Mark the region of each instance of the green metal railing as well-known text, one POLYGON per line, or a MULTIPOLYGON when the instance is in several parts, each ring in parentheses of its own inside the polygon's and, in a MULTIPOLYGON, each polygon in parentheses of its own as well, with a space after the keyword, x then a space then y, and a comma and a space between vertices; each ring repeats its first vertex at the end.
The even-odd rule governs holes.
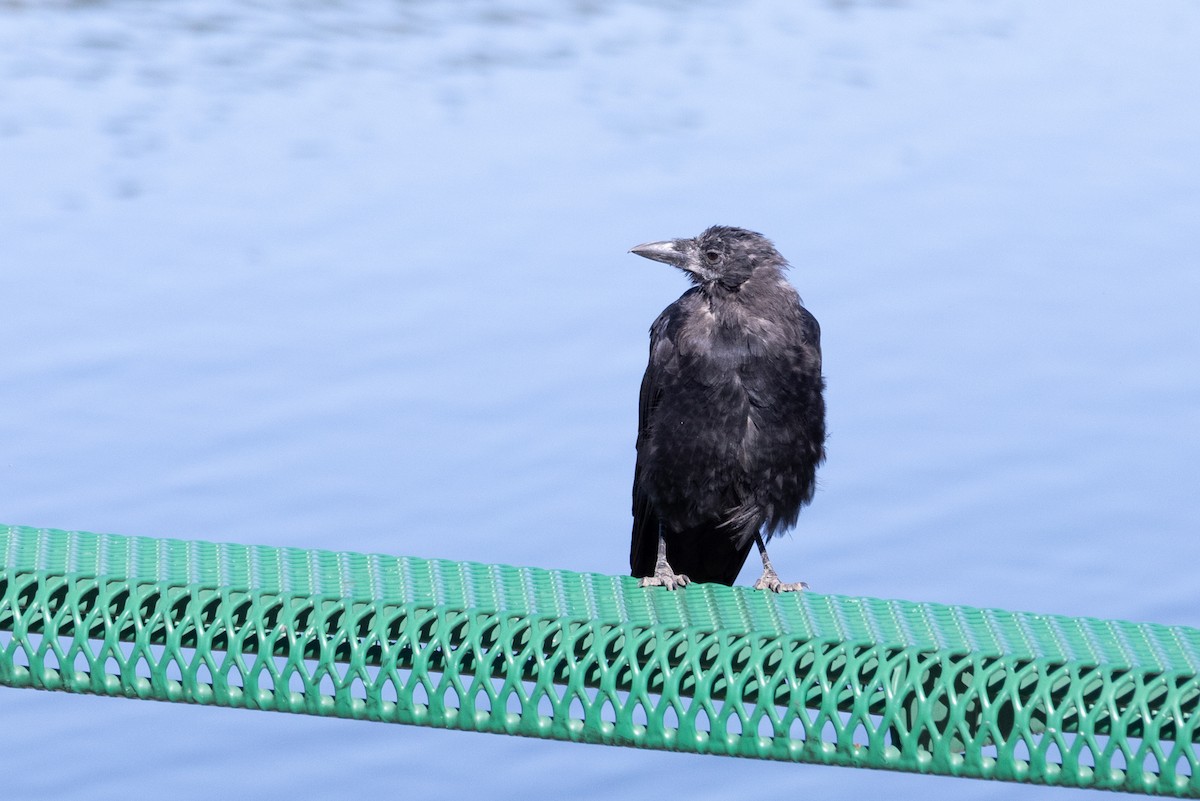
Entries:
POLYGON ((749 589, 697 584, 676 592, 639 588, 633 578, 400 557, 129 537, 0 526, 0 685, 344 717, 595 743, 1183 796, 1200 796, 1198 725, 1200 630, 807 593, 775 594, 749 589))

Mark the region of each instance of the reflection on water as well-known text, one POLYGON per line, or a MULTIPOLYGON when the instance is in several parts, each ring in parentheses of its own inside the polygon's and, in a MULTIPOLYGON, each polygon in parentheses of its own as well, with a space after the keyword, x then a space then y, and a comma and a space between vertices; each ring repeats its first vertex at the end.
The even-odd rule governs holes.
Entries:
MULTIPOLYGON (((626 563, 636 398, 650 320, 685 288, 678 274, 625 254, 630 245, 727 222, 765 231, 794 263, 792 278, 824 327, 832 437, 817 499, 772 557, 818 590, 1200 625, 1200 597, 1187 566, 1197 559, 1195 476, 1200 399, 1193 311, 1200 299, 1197 33, 1200 13, 1186 1, 1133 9, 1110 1, 1090 4, 1085 23, 1062 8, 1020 1, 948 7, 922 3, 744 3, 110 3, 0 5, 0 286, 6 330, 0 349, 0 520, 141 534, 400 553, 616 572, 626 563)), ((260 797, 423 790, 436 795, 476 789, 459 765, 465 753, 506 797, 533 786, 576 797, 675 792, 702 799, 759 789, 820 797, 879 793, 924 799, 939 782, 924 778, 698 758, 6 691, 0 695, 8 725, 0 750, 22 766, 13 797, 74 797, 80 783, 47 758, 59 736, 86 742, 77 770, 101 782, 93 798, 125 796, 169 783, 184 798, 205 796, 213 764, 260 797), (126 742, 142 742, 144 773, 124 773, 126 742), (206 775, 189 782, 195 753, 205 754, 206 775)), ((1039 789, 956 782, 945 789, 966 796, 1042 796, 1039 789)))

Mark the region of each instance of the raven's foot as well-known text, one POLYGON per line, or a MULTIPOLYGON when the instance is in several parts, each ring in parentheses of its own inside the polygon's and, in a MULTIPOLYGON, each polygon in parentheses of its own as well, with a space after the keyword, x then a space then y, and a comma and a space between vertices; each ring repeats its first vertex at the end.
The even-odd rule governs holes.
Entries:
POLYGON ((805 582, 786 583, 782 582, 773 567, 767 554, 764 542, 761 535, 755 534, 755 541, 761 557, 763 566, 763 575, 753 584, 754 589, 767 590, 775 592, 790 592, 799 591, 809 588, 805 582))
POLYGON ((775 592, 788 592, 801 591, 809 587, 805 582, 785 583, 781 581, 774 569, 768 566, 764 570, 762 576, 757 580, 753 586, 755 589, 768 590, 775 592))
POLYGON ((669 590, 673 590, 685 586, 692 581, 684 574, 676 574, 667 562, 660 562, 656 564, 655 575, 641 578, 639 586, 643 588, 647 587, 662 586, 669 590))

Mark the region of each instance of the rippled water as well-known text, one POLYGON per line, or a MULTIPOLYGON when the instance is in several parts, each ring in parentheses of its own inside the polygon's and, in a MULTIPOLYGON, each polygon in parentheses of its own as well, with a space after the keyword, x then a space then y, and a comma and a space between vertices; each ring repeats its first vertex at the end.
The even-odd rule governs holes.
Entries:
MULTIPOLYGON (((773 546, 776 566, 822 591, 1200 625, 1197 463, 1200 458, 1200 225, 1200 12, 1193 3, 877 2, 690 4, 679 3, 109 2, 25 4, 0 2, 0 444, 0 521, 100 531, 409 554, 611 572, 625 570, 637 392, 651 319, 686 287, 680 274, 625 253, 635 242, 692 234, 717 221, 767 232, 794 264, 792 279, 823 324, 831 435, 821 491, 794 535, 773 546)), ((1069 791, 588 747, 449 732, 6 690, 0 693, 0 762, 12 797, 109 799, 133 796, 295 798, 407 793, 600 798, 670 793, 693 799, 760 793, 805 797, 1068 797, 1069 791)))

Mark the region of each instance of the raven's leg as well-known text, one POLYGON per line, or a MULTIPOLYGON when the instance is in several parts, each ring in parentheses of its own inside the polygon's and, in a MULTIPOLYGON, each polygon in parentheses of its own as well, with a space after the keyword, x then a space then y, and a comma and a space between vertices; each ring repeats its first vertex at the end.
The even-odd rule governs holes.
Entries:
POLYGON ((661 523, 659 529, 657 556, 654 575, 642 578, 640 582, 640 587, 662 586, 670 590, 687 585, 691 581, 686 575, 676 574, 667 561, 665 540, 662 534, 661 523))
POLYGON ((756 589, 765 589, 777 592, 798 591, 809 588, 805 582, 783 583, 775 571, 770 561, 761 534, 755 534, 755 542, 762 558, 763 568, 763 574, 752 586, 756 589))

